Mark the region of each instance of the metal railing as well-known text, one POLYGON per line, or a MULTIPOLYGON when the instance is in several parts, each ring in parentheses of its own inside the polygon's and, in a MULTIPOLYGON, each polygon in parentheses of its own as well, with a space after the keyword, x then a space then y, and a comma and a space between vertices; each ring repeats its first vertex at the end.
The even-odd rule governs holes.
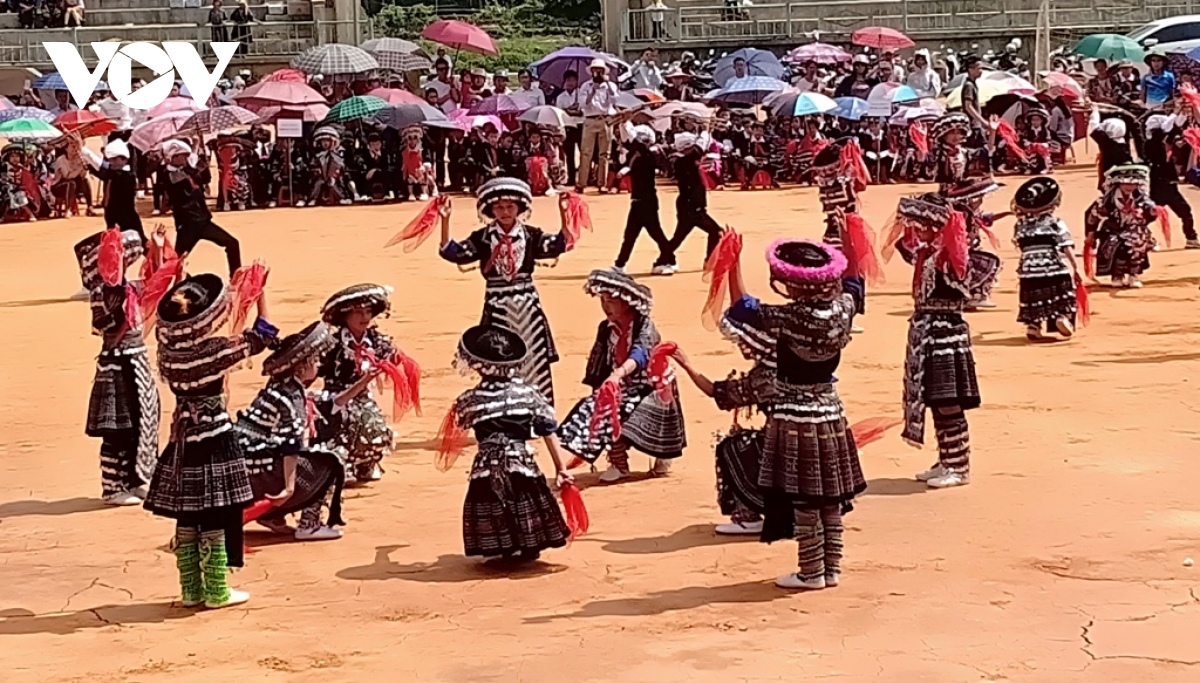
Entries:
MULTIPOLYGON (((899 29, 915 39, 935 39, 1005 37, 1021 32, 1032 32, 1036 25, 1041 0, 841 0, 743 5, 735 1, 686 1, 680 6, 664 10, 650 9, 626 10, 622 36, 625 43, 697 44, 752 40, 762 43, 782 42, 797 43, 809 39, 815 30, 828 40, 846 39, 854 29, 869 26, 884 26, 899 29)), ((1050 7, 1050 25, 1057 31, 1072 33, 1124 32, 1153 20, 1193 12, 1200 0, 1134 0, 1123 4, 1118 0, 1055 0, 1050 7)))

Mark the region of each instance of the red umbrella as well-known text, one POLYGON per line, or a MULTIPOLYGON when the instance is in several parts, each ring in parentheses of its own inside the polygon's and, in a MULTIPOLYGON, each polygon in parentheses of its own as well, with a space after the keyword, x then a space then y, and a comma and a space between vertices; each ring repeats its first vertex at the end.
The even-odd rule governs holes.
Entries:
POLYGON ((285 82, 307 83, 307 77, 305 73, 299 70, 290 68, 283 68, 266 75, 260 82, 278 81, 285 82))
POLYGON ((916 44, 903 33, 895 29, 884 27, 867 27, 853 32, 851 39, 852 44, 883 49, 902 49, 912 47, 916 44))
POLYGON ((426 27, 421 34, 426 39, 460 50, 486 55, 497 56, 499 52, 494 41, 486 31, 474 25, 458 20, 439 20, 426 27))
POLYGON ((424 99, 411 92, 399 89, 391 88, 377 88, 366 94, 369 96, 380 98, 392 105, 403 104, 418 104, 427 102, 424 99))
POLYGON ((54 126, 64 133, 77 132, 83 137, 88 137, 107 134, 116 130, 117 125, 99 112, 88 110, 74 110, 62 114, 54 119, 54 126))
POLYGON ((233 98, 238 105, 253 111, 263 107, 285 105, 327 104, 325 99, 320 93, 303 83, 288 81, 263 81, 247 88, 233 98))
POLYGON ((328 114, 330 109, 327 105, 318 103, 303 105, 276 105, 262 107, 256 111, 262 123, 274 123, 281 118, 301 118, 304 122, 316 123, 324 120, 328 114))

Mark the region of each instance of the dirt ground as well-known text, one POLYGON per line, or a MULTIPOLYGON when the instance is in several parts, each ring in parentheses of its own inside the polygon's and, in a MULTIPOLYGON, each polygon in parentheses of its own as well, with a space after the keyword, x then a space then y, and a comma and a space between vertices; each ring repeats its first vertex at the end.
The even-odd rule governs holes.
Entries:
MULTIPOLYGON (((111 509, 99 504, 98 442, 82 435, 97 340, 89 335, 87 305, 63 300, 80 287, 70 245, 100 225, 98 218, 0 226, 0 329, 5 330, 0 377, 0 653, 7 682, 254 682, 715 681, 1055 682, 1196 681, 1200 673, 1200 582, 1185 558, 1200 558, 1200 506, 1196 503, 1197 381, 1200 255, 1175 248, 1156 255, 1142 291, 1093 290, 1094 322, 1071 342, 1030 345, 1018 323, 1011 221, 1000 224, 1005 265, 997 293, 998 309, 970 316, 985 405, 970 413, 975 475, 970 487, 932 493, 909 478, 937 458, 904 445, 895 430, 862 453, 870 487, 850 518, 842 587, 811 594, 786 593, 771 582, 795 566, 795 545, 717 538, 712 435, 730 421, 690 385, 682 388, 691 446, 670 476, 584 490, 592 532, 523 573, 503 574, 461 556, 460 513, 469 457, 446 475, 435 471, 430 441, 448 404, 468 383, 449 367, 459 333, 479 318, 482 280, 438 260, 432 242, 411 255, 381 247, 418 209, 404 205, 219 214, 217 220, 240 237, 245 255, 269 263, 272 318, 287 332, 314 320, 326 296, 344 286, 368 280, 395 286, 393 315, 381 325, 423 366, 425 415, 398 425, 398 448, 381 483, 348 492, 346 538, 325 544, 297 544, 249 533, 254 552, 232 582, 254 594, 248 606, 203 613, 171 606, 178 592, 173 558, 165 549, 173 524, 137 509, 111 509)), ((623 196, 591 199, 598 230, 556 266, 535 275, 564 358, 555 371, 562 413, 586 391, 578 380, 601 310, 580 290, 588 270, 612 264, 629 201, 623 196)), ((898 259, 887 267, 889 283, 870 292, 864 328, 844 353, 839 387, 852 419, 899 414, 910 272, 898 259)), ((818 237, 822 231, 815 189, 713 193, 711 212, 745 233, 749 286, 768 297, 762 249, 780 235, 818 237)), ((656 292, 655 318, 666 339, 679 342, 711 376, 743 365, 732 346, 701 326, 703 239, 697 234, 681 254, 682 274, 645 280, 656 292)), ((1067 197, 1061 214, 1081 238, 1083 210, 1096 194, 1090 166, 1059 172, 1067 197)), ((864 202, 867 221, 881 229, 906 186, 870 188, 864 202)), ((242 408, 262 382, 258 364, 234 374, 233 405, 242 408)), ((192 272, 225 271, 222 252, 203 242, 189 265, 192 272)), ((455 234, 477 227, 471 201, 455 199, 455 234)), ((537 200, 533 223, 554 228, 558 221, 551 199, 537 200)), ((630 270, 646 274, 655 254, 644 237, 630 270)), ((1011 180, 986 205, 1003 211, 1017 183, 1011 180)), ((673 191, 662 189, 663 222, 673 224, 673 191)))

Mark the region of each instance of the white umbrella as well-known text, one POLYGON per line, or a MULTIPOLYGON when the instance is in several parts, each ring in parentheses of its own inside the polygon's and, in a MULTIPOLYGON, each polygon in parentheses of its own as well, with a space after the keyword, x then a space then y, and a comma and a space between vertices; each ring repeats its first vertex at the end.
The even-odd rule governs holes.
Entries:
POLYGON ((554 106, 546 105, 540 105, 532 108, 519 116, 518 120, 524 122, 529 122, 539 126, 551 126, 561 128, 565 128, 568 123, 568 118, 566 112, 554 106))

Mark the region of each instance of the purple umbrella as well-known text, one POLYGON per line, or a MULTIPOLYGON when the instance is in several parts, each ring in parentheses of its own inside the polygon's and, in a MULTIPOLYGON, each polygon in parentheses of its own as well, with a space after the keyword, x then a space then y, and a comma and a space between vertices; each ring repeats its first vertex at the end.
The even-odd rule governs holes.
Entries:
POLYGON ((711 100, 727 103, 752 104, 761 103, 766 97, 787 87, 787 84, 780 80, 764 76, 746 76, 746 77, 730 80, 725 87, 715 92, 710 96, 711 100))
POLYGON ((529 69, 541 83, 549 83, 557 87, 562 87, 566 70, 573 70, 583 78, 587 77, 589 65, 595 59, 603 59, 608 66, 610 78, 615 81, 618 74, 627 68, 612 56, 584 47, 573 46, 561 49, 531 64, 529 69))
POLYGON ((852 61, 852 55, 837 46, 818 42, 799 46, 784 56, 783 61, 795 64, 801 64, 810 61, 820 64, 828 65, 852 61))
POLYGON ((55 115, 44 109, 33 107, 20 106, 0 111, 0 123, 12 120, 21 119, 30 119, 39 120, 48 123, 53 122, 55 115))
POLYGON ((473 115, 495 115, 500 116, 520 114, 529 109, 529 105, 505 94, 484 98, 469 109, 468 114, 473 115))

